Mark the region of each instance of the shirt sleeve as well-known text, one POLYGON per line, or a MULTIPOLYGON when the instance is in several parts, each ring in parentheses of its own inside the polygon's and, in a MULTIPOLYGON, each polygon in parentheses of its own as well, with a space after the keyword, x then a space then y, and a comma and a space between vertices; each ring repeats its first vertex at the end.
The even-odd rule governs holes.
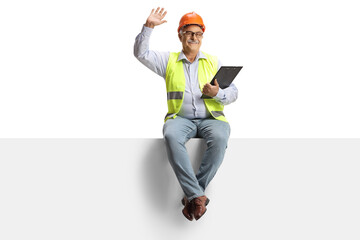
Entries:
MULTIPOLYGON (((235 102, 238 96, 238 90, 233 82, 232 84, 231 82, 230 86, 224 89, 219 88, 219 90, 216 96, 213 97, 215 100, 223 104, 223 105, 227 105, 233 102, 235 102)), ((219 59, 218 62, 218 71, 222 65, 221 61, 219 59)))
POLYGON ((164 78, 165 78, 166 74, 166 69, 169 56, 170 52, 161 52, 157 51, 149 50, 149 45, 151 33, 152 33, 153 29, 145 26, 143 26, 142 30, 137 36, 135 40, 134 49, 134 56, 143 64, 151 70, 160 76, 164 78))

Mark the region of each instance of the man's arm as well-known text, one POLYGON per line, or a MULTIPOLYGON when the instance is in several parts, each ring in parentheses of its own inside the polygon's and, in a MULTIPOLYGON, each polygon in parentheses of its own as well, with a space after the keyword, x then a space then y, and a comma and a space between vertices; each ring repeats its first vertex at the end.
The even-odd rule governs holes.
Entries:
POLYGON ((149 43, 151 34, 155 26, 161 25, 167 21, 163 19, 167 12, 163 9, 157 8, 157 10, 152 9, 152 10, 144 25, 140 34, 136 38, 134 46, 134 56, 142 63, 147 67, 165 79, 167 62, 169 57, 169 52, 161 52, 149 50, 149 43))
POLYGON ((231 82, 230 86, 225 89, 223 89, 219 88, 219 90, 216 96, 212 97, 216 100, 220 102, 224 105, 226 105, 236 101, 236 100, 238 96, 238 90, 234 84, 232 83, 231 82))

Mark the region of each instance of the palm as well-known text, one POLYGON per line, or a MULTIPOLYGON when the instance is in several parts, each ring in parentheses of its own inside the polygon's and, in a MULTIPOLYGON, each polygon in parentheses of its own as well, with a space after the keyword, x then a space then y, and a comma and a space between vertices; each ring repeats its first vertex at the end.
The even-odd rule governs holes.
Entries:
POLYGON ((156 11, 153 9, 146 22, 152 26, 156 26, 162 24, 166 22, 166 20, 163 20, 167 12, 163 10, 165 9, 163 8, 157 8, 156 11))

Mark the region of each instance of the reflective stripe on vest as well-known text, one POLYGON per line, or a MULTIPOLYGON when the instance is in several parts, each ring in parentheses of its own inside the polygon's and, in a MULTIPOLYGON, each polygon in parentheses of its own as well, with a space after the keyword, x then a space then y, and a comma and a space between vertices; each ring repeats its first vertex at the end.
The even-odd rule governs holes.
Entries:
MULTIPOLYGON (((170 53, 166 71, 166 80, 167 98, 168 112, 165 117, 165 121, 170 118, 176 118, 176 114, 180 111, 183 101, 185 89, 185 83, 186 81, 184 73, 183 62, 178 60, 180 52, 176 53, 170 53)), ((199 59, 198 76, 199 84, 199 88, 203 90, 203 86, 207 83, 210 82, 214 75, 216 74, 218 66, 218 62, 217 58, 208 54, 203 53, 206 57, 206 59, 199 59)), ((212 98, 204 99, 206 108, 215 119, 227 122, 227 121, 223 112, 224 106, 212 98)))
POLYGON ((168 100, 175 99, 181 99, 183 98, 183 94, 185 93, 178 91, 174 91, 176 92, 168 92, 167 94, 167 98, 168 100))
POLYGON ((223 112, 224 111, 212 111, 212 114, 214 117, 225 116, 223 112))

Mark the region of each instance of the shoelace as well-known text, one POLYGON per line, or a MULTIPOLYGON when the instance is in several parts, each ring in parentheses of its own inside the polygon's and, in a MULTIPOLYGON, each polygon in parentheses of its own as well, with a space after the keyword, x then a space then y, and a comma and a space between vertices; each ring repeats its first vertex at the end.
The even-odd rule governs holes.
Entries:
POLYGON ((203 201, 200 199, 195 199, 194 204, 199 206, 200 204, 201 206, 203 201))

